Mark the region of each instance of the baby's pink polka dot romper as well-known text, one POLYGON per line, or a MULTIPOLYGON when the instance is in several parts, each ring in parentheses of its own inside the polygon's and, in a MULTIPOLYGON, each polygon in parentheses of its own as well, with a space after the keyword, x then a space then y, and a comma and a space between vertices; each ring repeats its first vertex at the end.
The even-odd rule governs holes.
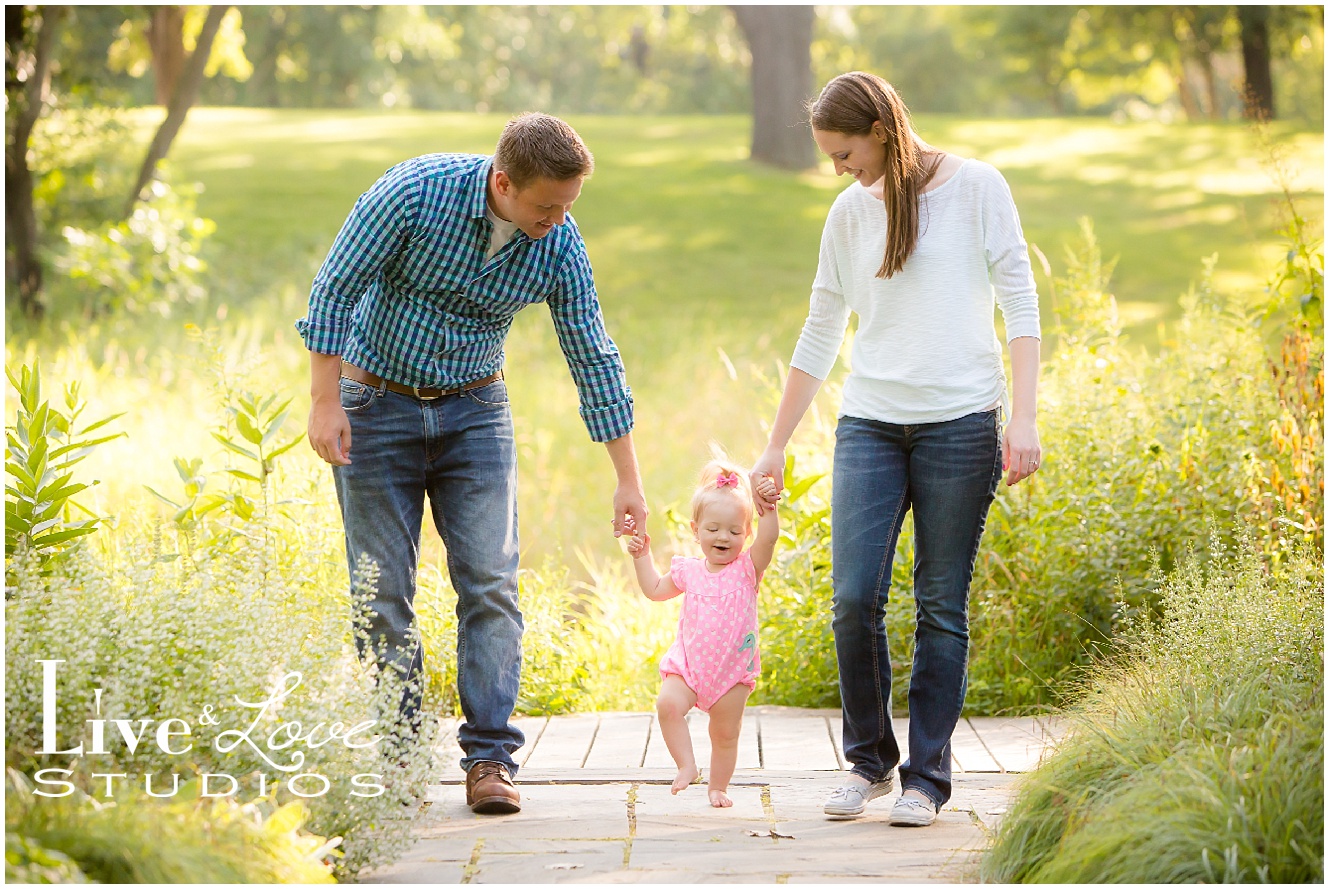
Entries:
POLYGON ((740 683, 752 689, 760 672, 760 658, 757 641, 757 574, 749 552, 745 551, 718 572, 709 571, 703 559, 674 556, 670 571, 672 582, 684 595, 676 640, 664 656, 660 666, 661 675, 676 674, 696 693, 698 708, 706 712, 728 691, 740 683))

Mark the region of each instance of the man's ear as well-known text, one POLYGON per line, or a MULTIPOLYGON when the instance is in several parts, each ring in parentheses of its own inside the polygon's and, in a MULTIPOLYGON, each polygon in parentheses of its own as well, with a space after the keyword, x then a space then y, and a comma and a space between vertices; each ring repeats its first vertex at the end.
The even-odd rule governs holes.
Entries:
POLYGON ((496 170, 494 178, 495 191, 505 197, 509 196, 513 189, 512 181, 507 173, 501 170, 496 170))

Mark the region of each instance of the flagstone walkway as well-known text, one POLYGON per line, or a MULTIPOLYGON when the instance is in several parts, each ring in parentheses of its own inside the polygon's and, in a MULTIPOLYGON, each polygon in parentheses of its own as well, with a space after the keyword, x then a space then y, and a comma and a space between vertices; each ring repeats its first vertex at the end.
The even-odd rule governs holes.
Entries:
MULTIPOLYGON (((675 796, 668 791, 675 771, 651 713, 605 713, 515 720, 528 739, 518 755, 523 812, 509 817, 475 816, 467 809, 454 721, 446 724, 436 751, 441 783, 431 786, 416 844, 395 863, 361 875, 362 883, 665 883, 972 882, 976 857, 1008 804, 1015 775, 1033 768, 1062 732, 1056 720, 1040 718, 977 718, 962 720, 953 737, 953 795, 934 825, 924 829, 894 828, 886 823, 895 794, 871 803, 864 817, 834 820, 821 813, 824 800, 843 774, 839 711, 757 706, 745 714, 736 773, 730 787, 733 809, 711 809, 701 784, 675 796)), ((710 756, 706 714, 694 710, 689 720, 698 762, 704 766, 710 756)), ((897 719, 894 726, 902 745, 907 737, 907 720, 897 719)))

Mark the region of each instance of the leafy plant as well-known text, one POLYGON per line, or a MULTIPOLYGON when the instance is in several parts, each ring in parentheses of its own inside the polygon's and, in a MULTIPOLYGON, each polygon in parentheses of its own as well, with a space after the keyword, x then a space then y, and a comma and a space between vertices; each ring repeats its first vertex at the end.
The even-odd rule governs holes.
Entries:
POLYGON ((168 317, 177 303, 199 301, 205 294, 202 277, 208 266, 201 256, 203 245, 216 229, 214 221, 197 216, 195 211, 197 187, 191 192, 185 187, 173 187, 158 177, 148 185, 148 197, 137 205, 128 219, 110 222, 89 230, 70 225, 62 229, 66 244, 57 261, 57 267, 88 291, 84 309, 88 318, 119 309, 135 315, 150 311, 168 317))
POLYGON ((91 484, 75 481, 72 468, 95 447, 125 434, 93 436, 122 414, 117 414, 80 426, 79 422, 85 407, 77 381, 66 386, 63 412, 43 399, 39 364, 35 361, 31 367, 22 366, 17 375, 7 368, 7 377, 19 396, 14 425, 6 427, 6 562, 31 551, 46 569, 66 555, 81 538, 96 531, 101 519, 73 499, 91 484), (75 509, 89 517, 75 520, 75 509))
POLYGON ((233 517, 243 523, 272 516, 274 511, 307 502, 293 498, 274 500, 272 479, 277 459, 291 450, 305 438, 304 432, 283 441, 282 434, 289 416, 290 397, 278 403, 278 395, 261 396, 232 384, 227 375, 220 351, 204 332, 193 325, 185 325, 191 338, 202 342, 219 381, 217 389, 225 419, 210 435, 232 456, 238 456, 247 461, 238 466, 228 466, 222 471, 237 482, 227 491, 207 491, 208 477, 202 458, 175 458, 173 464, 182 484, 182 494, 175 500, 149 486, 144 486, 153 496, 174 509, 172 520, 179 529, 188 534, 203 530, 208 545, 222 545, 234 539, 234 531, 223 526, 205 527, 200 523, 203 517, 215 512, 233 517))

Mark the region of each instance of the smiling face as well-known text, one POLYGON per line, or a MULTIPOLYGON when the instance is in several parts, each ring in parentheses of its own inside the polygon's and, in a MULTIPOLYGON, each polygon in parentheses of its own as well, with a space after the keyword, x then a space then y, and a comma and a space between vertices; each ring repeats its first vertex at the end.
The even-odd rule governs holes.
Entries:
POLYGON ((813 136, 818 148, 832 160, 837 175, 850 174, 863 186, 868 186, 878 181, 885 175, 887 164, 885 145, 885 130, 880 122, 875 122, 870 133, 862 135, 854 135, 813 129, 813 136))
POLYGON ((741 553, 751 530, 751 514, 737 497, 722 495, 709 497, 701 506, 696 518, 691 525, 695 538, 701 547, 705 560, 713 566, 724 566, 734 561, 741 553))
POLYGON ((517 225, 519 229, 533 239, 541 238, 553 230, 554 226, 564 224, 567 214, 580 195, 584 177, 562 180, 536 178, 523 188, 518 188, 505 171, 491 172, 488 191, 492 207, 498 216, 517 225))

